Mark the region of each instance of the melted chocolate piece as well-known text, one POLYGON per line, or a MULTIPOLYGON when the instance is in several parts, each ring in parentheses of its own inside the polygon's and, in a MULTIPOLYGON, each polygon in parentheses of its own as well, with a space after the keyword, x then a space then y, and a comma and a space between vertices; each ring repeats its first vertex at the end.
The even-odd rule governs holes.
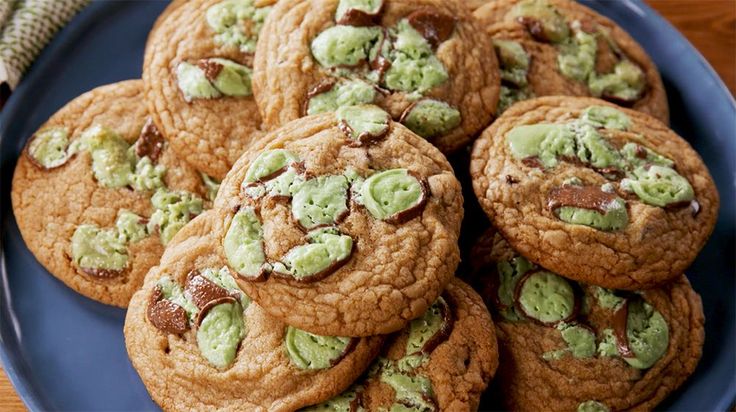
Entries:
POLYGON ((149 117, 142 129, 135 146, 135 151, 137 156, 140 157, 148 156, 154 164, 157 162, 164 148, 164 140, 162 135, 150 117, 149 117))
POLYGON ((224 67, 222 64, 206 59, 202 59, 197 62, 197 66, 202 69, 206 78, 210 81, 214 81, 224 67))
POLYGON ((455 19, 451 16, 439 12, 432 8, 424 8, 411 13, 407 18, 410 25, 416 30, 435 48, 441 43, 448 39, 452 34, 455 28, 455 19))
POLYGON ((630 348, 627 332, 628 314, 628 310, 629 300, 627 299, 614 313, 612 321, 613 323, 614 334, 616 338, 617 349, 620 355, 625 358, 633 358, 636 356, 630 348))
POLYGON ((610 180, 620 180, 625 176, 624 172, 619 169, 615 167, 606 167, 604 168, 592 168, 597 172, 601 174, 605 177, 610 180))
POLYGON ((542 326, 549 326, 553 327, 561 323, 567 323, 572 321, 578 316, 580 309, 582 292, 579 285, 576 282, 568 281, 573 290, 574 300, 573 308, 569 316, 556 322, 546 323, 539 320, 527 314, 520 302, 521 291, 524 283, 534 274, 544 270, 539 268, 527 271, 517 282, 514 291, 514 306, 518 313, 522 314, 524 318, 542 326))
POLYGON ((200 326, 202 322, 210 310, 214 307, 220 304, 227 303, 237 303, 237 299, 232 296, 225 296, 217 299, 211 300, 205 305, 200 310, 197 316, 196 321, 196 325, 200 326))
POLYGON ((522 160, 522 164, 526 165, 526 166, 540 169, 544 169, 544 167, 538 157, 528 157, 523 159, 522 160))
POLYGON ((201 275, 199 271, 195 269, 188 274, 186 283, 185 290, 189 295, 193 303, 200 309, 204 307, 211 301, 223 298, 230 295, 228 291, 201 275))
POLYGON ((510 175, 506 175, 505 178, 506 183, 512 185, 520 182, 520 180, 519 179, 515 177, 510 175))
POLYGON ((380 8, 373 13, 369 13, 365 11, 357 9, 348 9, 337 22, 340 25, 347 25, 359 27, 379 25, 379 18, 383 9, 383 2, 380 8))
POLYGON ((348 123, 344 119, 338 123, 338 127, 347 137, 347 146, 353 147, 357 147, 366 146, 375 143, 380 140, 387 135, 391 127, 387 125, 387 127, 377 134, 373 134, 367 131, 362 132, 356 139, 352 139, 353 130, 348 123))
POLYGON ((95 268, 88 268, 80 267, 81 271, 86 274, 98 278, 113 278, 119 276, 123 273, 123 270, 115 270, 95 268))
POLYGON ((595 72, 601 74, 614 72, 613 71, 619 60, 618 56, 613 49, 607 39, 603 36, 598 36, 596 41, 597 45, 595 60, 595 72))
POLYGON ((168 300, 164 299, 160 286, 157 286, 150 297, 147 310, 147 317, 153 326, 165 333, 172 334, 181 334, 185 332, 189 329, 188 319, 186 311, 181 307, 168 300))
POLYGON ((642 159, 647 159, 648 153, 645 147, 641 146, 642 145, 638 145, 636 146, 635 155, 636 157, 642 159))
POLYGON ((430 192, 427 180, 412 171, 408 171, 409 174, 418 180, 422 194, 418 203, 412 207, 399 212, 387 217, 383 220, 392 224, 402 224, 420 215, 423 211, 427 203, 430 196, 430 192))
POLYGON ((331 77, 328 77, 321 80, 315 85, 311 88, 309 90, 306 96, 308 100, 317 95, 330 91, 334 86, 337 82, 337 80, 331 77))
POLYGON ((597 211, 602 214, 606 214, 608 210, 605 207, 617 198, 617 194, 604 192, 598 186, 586 186, 565 185, 552 189, 548 195, 548 207, 552 212, 561 207, 573 207, 597 211))
POLYGON ((552 41, 546 36, 546 34, 544 30, 543 23, 539 20, 535 18, 525 16, 517 17, 517 21, 525 27, 535 40, 548 43, 552 41))

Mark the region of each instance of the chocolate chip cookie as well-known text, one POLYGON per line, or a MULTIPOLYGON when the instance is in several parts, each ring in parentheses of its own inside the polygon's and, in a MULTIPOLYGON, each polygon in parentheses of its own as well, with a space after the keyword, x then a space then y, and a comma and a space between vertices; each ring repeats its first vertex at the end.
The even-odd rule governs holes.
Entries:
POLYGON ((597 97, 647 113, 666 123, 668 122, 668 107, 666 93, 656 67, 640 45, 615 23, 590 9, 571 0, 500 0, 489 2, 475 11, 474 15, 492 38, 500 62, 502 82, 499 107, 500 113, 515 102, 538 96, 564 95, 597 97))
POLYGON ((165 410, 232 410, 289 411, 326 400, 346 389, 366 368, 382 347, 383 337, 356 338, 314 335, 282 323, 268 315, 239 288, 218 251, 218 239, 212 234, 220 231, 221 220, 208 211, 183 228, 166 250, 159 264, 148 273, 144 287, 133 296, 125 321, 125 340, 129 356, 152 397, 165 410))
POLYGON ((655 289, 634 292, 606 289, 569 280, 529 261, 513 250, 499 234, 489 230, 472 250, 472 264, 475 268, 475 282, 493 313, 502 361, 498 377, 505 406, 511 410, 600 411, 623 410, 651 410, 669 394, 679 387, 694 370, 700 358, 704 339, 704 317, 700 298, 683 275, 668 284, 655 289))
POLYGON ((73 100, 57 112, 29 139, 15 169, 11 193, 14 214, 26 245, 47 270, 77 292, 104 303, 125 307, 132 295, 141 285, 148 269, 157 263, 165 245, 181 227, 202 210, 206 203, 203 199, 206 190, 200 174, 174 155, 140 103, 143 94, 141 80, 132 80, 99 87, 73 100))
POLYGON ((476 142, 472 152, 471 168, 474 190, 483 208, 494 224, 513 247, 530 260, 571 279, 611 288, 633 290, 652 287, 679 277, 694 259, 707 240, 715 224, 719 205, 718 193, 709 172, 696 152, 681 138, 656 119, 640 112, 620 108, 598 99, 565 97, 544 97, 522 102, 510 108, 486 130, 476 142))
POLYGON ((271 315, 287 323, 318 334, 348 336, 367 336, 397 331, 428 308, 453 276, 459 262, 458 235, 463 214, 461 188, 448 162, 436 148, 413 133, 375 105, 343 107, 336 113, 327 113, 298 119, 269 134, 261 141, 262 146, 247 151, 224 180, 215 204, 226 227, 221 242, 229 266, 238 276, 244 291, 271 315))
POLYGON ((414 320, 403 330, 390 338, 379 357, 370 368, 368 373, 347 391, 325 403, 304 409, 306 411, 364 410, 449 411, 474 411, 478 409, 480 397, 498 368, 498 354, 494 327, 488 312, 481 299, 471 288, 460 280, 454 279, 443 293, 422 316, 414 320))
POLYGON ((476 133, 490 123, 497 105, 500 81, 497 62, 490 42, 465 7, 454 1, 428 0, 290 0, 278 2, 264 26, 256 55, 253 79, 253 89, 265 124, 272 128, 306 115, 335 111, 339 106, 373 103, 382 107, 395 119, 434 144, 444 152, 452 152, 469 143, 476 133))
POLYGON ((261 120, 252 93, 251 81, 253 56, 259 31, 271 7, 249 0, 209 0, 192 2, 178 2, 170 5, 151 31, 145 52, 143 72, 146 100, 155 122, 174 150, 198 170, 216 179, 222 179, 246 147, 260 135, 261 120))

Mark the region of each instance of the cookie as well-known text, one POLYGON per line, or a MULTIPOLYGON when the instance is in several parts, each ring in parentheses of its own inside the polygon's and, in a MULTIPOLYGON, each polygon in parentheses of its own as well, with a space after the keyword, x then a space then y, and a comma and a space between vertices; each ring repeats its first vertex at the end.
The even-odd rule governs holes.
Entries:
POLYGON ((145 274, 151 266, 157 264, 165 245, 181 227, 206 206, 205 197, 206 188, 199 173, 174 155, 150 119, 144 106, 140 104, 143 92, 141 80, 132 80, 99 87, 76 98, 53 115, 29 140, 17 163, 13 178, 11 195, 14 215, 25 243, 42 265, 52 274, 74 290, 92 299, 108 304, 125 307, 133 293, 142 285, 145 274))
POLYGON ((679 277, 695 258, 713 230, 719 206, 719 196, 709 172, 696 152, 680 137, 654 118, 640 112, 620 108, 598 99, 565 97, 544 97, 522 102, 510 108, 476 141, 471 158, 471 174, 475 192, 483 208, 493 223, 514 248, 530 260, 571 279, 610 288, 633 290, 653 287, 679 277))
POLYGON ((253 56, 258 33, 271 6, 257 7, 253 0, 210 0, 206 1, 177 2, 170 5, 151 31, 145 49, 143 72, 146 102, 155 122, 174 150, 198 170, 216 179, 222 179, 246 147, 260 135, 261 120, 252 93, 251 80, 253 56))
POLYGON ((511 410, 530 411, 581 411, 650 410, 681 385, 694 370, 700 358, 704 340, 704 318, 701 300, 684 275, 659 288, 633 292, 610 290, 569 280, 532 263, 513 250, 499 234, 489 230, 472 250, 476 282, 482 295, 493 312, 500 353, 502 359, 497 378, 505 406, 511 410))
POLYGON ((289 0, 278 2, 267 20, 258 43, 253 78, 253 90, 266 126, 273 128, 302 116, 334 111, 340 106, 372 103, 378 105, 416 133, 429 140, 444 152, 452 152, 469 143, 476 133, 490 123, 497 104, 500 82, 497 62, 490 42, 465 7, 453 1, 429 0, 388 0, 366 1, 342 0, 289 0))
POLYGON ((411 322, 409 326, 389 339, 380 356, 371 367, 368 373, 347 391, 325 403, 308 408, 303 411, 368 410, 453 411, 477 411, 482 394, 498 367, 498 352, 493 323, 481 297, 462 281, 454 279, 445 291, 421 317, 411 322))
POLYGON ((243 289, 271 315, 291 325, 319 334, 345 336, 367 336, 394 332, 424 312, 451 279, 459 262, 458 235, 463 214, 461 188, 444 156, 433 146, 410 131, 376 106, 358 106, 296 120, 265 136, 260 147, 247 151, 224 180, 215 204, 224 221, 223 252, 231 269, 238 274, 243 289))
POLYGON ((499 113, 514 103, 534 97, 558 95, 597 97, 650 114, 663 122, 668 123, 668 107, 666 93, 656 66, 638 43, 615 23, 590 9, 571 0, 501 0, 489 2, 475 11, 474 15, 492 38, 500 62, 502 83, 499 106, 499 113))
POLYGON ((344 390, 363 372, 380 350, 384 337, 354 338, 319 336, 288 326, 269 316, 239 289, 219 253, 215 234, 221 222, 210 212, 206 212, 187 225, 175 238, 166 250, 159 264, 148 273, 144 287, 134 295, 126 317, 124 332, 128 354, 151 396, 165 410, 215 410, 290 411, 328 399, 344 390))

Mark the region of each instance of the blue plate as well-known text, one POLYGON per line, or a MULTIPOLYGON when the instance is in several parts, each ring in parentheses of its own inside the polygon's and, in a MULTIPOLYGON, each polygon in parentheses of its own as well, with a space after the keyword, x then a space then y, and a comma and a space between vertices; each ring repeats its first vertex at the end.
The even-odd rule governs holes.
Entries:
MULTIPOLYGON (((51 115, 72 98, 97 86, 121 80, 140 77, 145 39, 156 17, 167 4, 160 2, 108 1, 94 3, 74 19, 47 48, 12 97, 0 117, 0 215, 2 219, 2 246, 0 310, 0 356, 6 371, 22 399, 31 410, 157 410, 127 358, 122 331, 125 312, 81 297, 48 274, 24 245, 10 207, 10 185, 16 160, 27 138, 51 115)), ((736 318, 734 300, 734 259, 736 224, 735 190, 736 140, 736 104, 715 73, 691 45, 676 30, 640 1, 582 1, 618 22, 642 44, 661 69, 669 97, 673 128, 693 145, 709 166, 721 194, 721 211, 717 227, 710 241, 688 272, 694 288, 702 295, 707 321, 704 354, 700 365, 690 380, 662 406, 674 410, 727 410, 736 395, 736 318)))

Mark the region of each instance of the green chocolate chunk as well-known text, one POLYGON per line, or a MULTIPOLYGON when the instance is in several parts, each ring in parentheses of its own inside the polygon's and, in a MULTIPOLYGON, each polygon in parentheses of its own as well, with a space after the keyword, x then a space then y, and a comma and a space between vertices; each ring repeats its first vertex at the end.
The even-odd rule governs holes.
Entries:
POLYGON ((202 199, 191 193, 184 191, 173 191, 163 188, 156 191, 151 199, 152 205, 156 209, 152 215, 148 223, 148 229, 150 233, 158 233, 160 237, 162 244, 166 245, 182 227, 192 219, 203 211, 203 203, 202 199))
POLYGON ((221 269, 206 268, 200 271, 200 274, 217 285, 223 288, 232 294, 236 294, 240 296, 239 300, 241 305, 244 309, 250 305, 251 299, 240 289, 227 266, 223 266, 221 269))
POLYGON ((441 136, 451 131, 460 125, 462 120, 461 113, 455 108, 444 102, 432 99, 423 99, 411 106, 406 114, 401 121, 405 126, 420 136, 428 139, 441 136))
POLYGON ((502 113, 511 106, 516 103, 522 101, 530 99, 536 96, 534 94, 529 88, 523 88, 521 89, 509 87, 505 85, 501 85, 500 92, 498 107, 498 114, 502 113))
POLYGON ((545 271, 537 271, 529 276, 523 283, 519 285, 518 304, 523 313, 527 316, 545 324, 554 324, 569 318, 574 313, 575 305, 575 296, 573 288, 567 280, 555 274, 545 271))
POLYGON ((219 190, 221 182, 203 173, 200 173, 201 177, 206 189, 206 199, 213 202, 219 190))
POLYGON ((380 27, 358 27, 343 25, 339 25, 330 27, 323 31, 312 41, 311 46, 312 54, 317 62, 323 67, 328 68, 343 66, 355 66, 368 60, 372 49, 381 42, 383 35, 382 31, 380 27))
POLYGON ((223 243, 224 252, 228 262, 229 266, 239 274, 247 278, 257 278, 263 271, 266 260, 263 243, 263 231, 261 223, 254 210, 249 207, 243 207, 236 213, 224 238, 223 243))
POLYGON ((577 158, 581 161, 595 168, 620 168, 623 164, 622 158, 618 151, 609 144, 597 130, 596 128, 586 123, 578 122, 573 122, 570 126, 575 134, 577 148, 576 153, 577 158))
POLYGON ((625 302, 624 298, 617 296, 613 290, 612 290, 596 286, 594 287, 595 293, 595 297, 599 306, 603 308, 615 311, 625 302))
POLYGON ((346 216, 349 211, 347 204, 347 197, 349 185, 346 177, 341 175, 325 175, 310 179, 298 185, 293 189, 294 193, 291 204, 292 213, 301 226, 308 230, 323 225, 331 225, 336 223, 346 216))
POLYGON ((35 162, 41 166, 48 169, 54 168, 62 165, 69 159, 70 154, 67 150, 69 143, 69 138, 67 129, 59 127, 54 127, 38 132, 33 136, 28 148, 28 153, 35 162))
POLYGON ((252 183, 272 175, 281 169, 286 167, 291 164, 299 161, 299 157, 286 150, 282 149, 274 149, 262 152, 258 156, 250 165, 244 179, 244 183, 252 183))
POLYGON ((611 98, 617 100, 628 102, 634 101, 640 98, 646 86, 646 76, 640 67, 629 60, 623 60, 617 63, 612 73, 594 76, 593 78, 589 79, 588 86, 593 96, 598 97, 611 98))
POLYGON ((383 81, 384 85, 390 90, 401 91, 410 93, 415 92, 424 93, 448 80, 449 76, 442 62, 435 56, 431 46, 423 36, 409 24, 408 19, 402 19, 391 32, 394 38, 393 48, 389 53, 388 58, 391 64, 390 68, 386 71, 383 81))
POLYGON ((615 357, 619 356, 618 348, 616 338, 614 333, 612 329, 608 328, 602 331, 602 336, 597 349, 598 356, 603 357, 615 357))
POLYGON ((679 174, 672 168, 655 165, 647 167, 638 167, 634 169, 629 176, 621 181, 621 188, 629 192, 633 192, 646 204, 658 207, 664 207, 673 204, 688 202, 694 199, 694 191, 688 180, 679 174))
POLYGON ((377 106, 371 105, 361 105, 359 106, 344 106, 339 108, 336 113, 337 119, 341 124, 344 131, 349 134, 349 138, 359 142, 372 140, 384 136, 388 131, 391 118, 389 114, 377 106))
POLYGON ((619 110, 609 106, 590 106, 585 109, 581 118, 584 122, 598 128, 621 130, 628 130, 631 125, 631 120, 626 114, 619 110))
POLYGON ((575 135, 566 125, 556 124, 535 124, 518 126, 509 131, 506 136, 512 155, 516 158, 521 160, 529 158, 538 158, 542 165, 546 168, 554 167, 558 163, 557 156, 575 157, 575 135))
POLYGON ((405 169, 392 169, 374 174, 364 181, 360 189, 360 200, 373 217, 380 220, 399 218, 401 213, 422 205, 426 197, 425 191, 420 181, 405 169))
POLYGON ((328 112, 335 112, 339 107, 373 103, 376 98, 376 89, 370 84, 361 80, 340 80, 330 90, 316 95, 310 98, 307 109, 307 114, 310 115, 328 112))
POLYGON ((630 168, 642 167, 648 165, 654 165, 672 168, 674 167, 674 162, 670 159, 657 153, 650 149, 638 144, 630 142, 624 145, 621 152, 626 162, 630 168))
POLYGON ((354 385, 340 394, 320 404, 301 409, 302 412, 355 412, 364 411, 360 406, 357 411, 353 407, 359 394, 363 389, 360 385, 354 385))
POLYGON ((157 284, 161 289, 164 298, 181 307, 187 312, 187 315, 190 322, 194 322, 199 311, 197 307, 185 294, 181 286, 172 280, 167 276, 162 276, 157 282, 157 284))
POLYGON ((555 8, 543 0, 525 0, 516 4, 508 16, 524 23, 532 21, 539 24, 528 25, 528 27, 534 27, 534 29, 530 30, 533 35, 541 40, 557 43, 566 39, 569 35, 569 28, 562 14, 555 8))
POLYGON ((91 153, 92 159, 92 167, 94 175, 98 182, 106 187, 115 188, 126 187, 129 183, 129 178, 132 172, 132 163, 134 159, 134 155, 129 151, 130 145, 120 136, 111 130, 98 125, 95 125, 83 132, 81 136, 81 145, 91 153))
POLYGON ((501 69, 501 77, 502 81, 513 85, 518 88, 522 88, 528 85, 527 75, 530 62, 529 56, 521 45, 521 44, 515 41, 507 40, 494 39, 493 43, 496 53, 499 58, 501 69))
POLYGON ((594 333, 588 328, 577 325, 561 325, 560 330, 563 339, 568 346, 568 349, 575 358, 589 358, 594 356, 596 352, 596 338, 594 333))
POLYGON ((176 70, 177 84, 187 103, 194 99, 211 99, 220 97, 221 93, 207 78, 204 71, 198 66, 187 62, 182 62, 177 65, 176 70))
POLYGON ((119 235, 127 242, 138 242, 149 235, 145 223, 145 219, 130 211, 123 209, 121 209, 118 215, 115 225, 119 235))
POLYGON ((433 394, 433 390, 431 382, 429 378, 420 374, 412 375, 401 373, 391 368, 386 368, 381 375, 380 380, 393 388, 395 392, 395 401, 390 411, 419 411, 436 410, 436 405, 432 402, 433 394))
POLYGON ((605 206, 606 212, 603 214, 596 210, 567 206, 561 207, 555 210, 556 216, 561 220, 567 223, 587 226, 606 231, 614 231, 619 230, 627 226, 629 221, 628 212, 626 206, 626 202, 622 199, 617 197, 605 206))
POLYGON ((101 229, 93 225, 84 224, 77 227, 71 239, 72 257, 76 265, 83 270, 92 271, 110 272, 114 273, 123 271, 127 264, 128 259, 127 246, 125 240, 120 237, 115 229, 101 229))
POLYGON ((239 303, 233 301, 216 305, 207 312, 197 330, 197 343, 202 356, 214 367, 220 369, 228 368, 234 361, 239 346, 246 332, 243 316, 243 310, 239 303))
POLYGON ((439 333, 446 327, 447 320, 445 311, 448 306, 442 297, 439 297, 427 310, 420 318, 415 319, 410 322, 409 331, 406 347, 406 356, 410 356, 424 351, 427 344, 439 333))
POLYGON ((577 412, 610 412, 610 409, 604 404, 600 402, 592 400, 591 400, 580 403, 577 408, 577 412))
POLYGON ((285 344, 288 356, 293 364, 301 369, 306 369, 315 370, 328 368, 339 362, 349 349, 351 338, 347 337, 337 337, 316 335, 290 326, 288 326, 286 331, 285 344))
POLYGON ((147 156, 142 157, 136 163, 134 172, 130 176, 130 184, 136 191, 151 191, 156 190, 165 186, 164 179, 166 172, 165 166, 161 165, 154 165, 150 158, 147 156))
POLYGON ((513 321, 517 321, 521 319, 514 308, 514 294, 519 279, 527 272, 535 268, 533 264, 523 257, 518 256, 508 261, 502 261, 497 263, 497 270, 499 278, 499 283, 497 295, 498 301, 501 305, 500 312, 507 320, 513 321))
POLYGON ((366 15, 373 16, 378 14, 383 6, 383 0, 340 0, 335 14, 335 20, 341 24, 341 21, 347 12, 351 10, 356 10, 361 12, 366 15))
POLYGON ((311 277, 323 275, 351 256, 354 242, 350 236, 339 234, 336 230, 329 228, 314 230, 308 236, 309 243, 295 247, 285 254, 281 262, 274 263, 273 271, 294 277, 299 280, 304 280, 311 277))
POLYGON ((557 57, 558 68, 563 75, 571 79, 583 82, 588 82, 590 76, 594 74, 596 53, 597 51, 597 41, 595 35, 586 33, 581 30, 576 30, 573 36, 561 44, 560 52, 557 57))
POLYGON ((669 344, 669 331, 668 326, 663 316, 649 304, 641 300, 636 300, 629 303, 628 310, 626 332, 629 342, 629 346, 635 357, 623 359, 631 366, 638 369, 647 369, 654 365, 667 351, 669 344))
POLYGON ((206 12, 206 19, 209 26, 216 34, 214 38, 217 44, 238 47, 242 53, 254 53, 258 35, 267 15, 272 7, 255 7, 253 0, 225 0, 208 8, 206 12))
POLYGON ((268 194, 274 196, 285 196, 289 197, 293 195, 293 193, 305 180, 305 176, 292 165, 287 168, 285 172, 280 174, 274 179, 268 180, 265 184, 265 189, 268 194))
POLYGON ((222 66, 219 72, 212 82, 212 85, 221 93, 226 96, 237 97, 249 96, 252 95, 251 78, 252 70, 248 67, 223 58, 212 58, 206 60, 207 64, 213 64, 222 66))

